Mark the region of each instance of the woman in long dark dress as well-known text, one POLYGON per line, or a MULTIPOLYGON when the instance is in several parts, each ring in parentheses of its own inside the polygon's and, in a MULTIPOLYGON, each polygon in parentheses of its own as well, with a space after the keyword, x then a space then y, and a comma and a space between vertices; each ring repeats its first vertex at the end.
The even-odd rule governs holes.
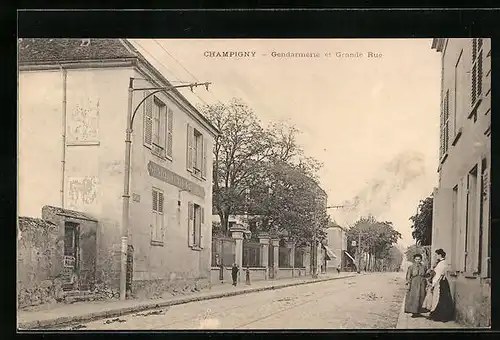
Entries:
POLYGON ((433 298, 431 310, 428 318, 435 321, 445 322, 454 320, 454 304, 448 280, 446 276, 448 267, 446 259, 446 254, 442 248, 435 251, 438 262, 434 270, 435 274, 432 281, 432 286, 433 298))
POLYGON ((405 304, 404 313, 411 313, 414 318, 420 316, 420 313, 424 312, 422 307, 423 303, 426 293, 426 281, 425 277, 426 273, 426 269, 422 262, 422 255, 416 253, 413 258, 414 262, 408 269, 406 276, 406 284, 408 285, 408 289, 405 300, 405 304))

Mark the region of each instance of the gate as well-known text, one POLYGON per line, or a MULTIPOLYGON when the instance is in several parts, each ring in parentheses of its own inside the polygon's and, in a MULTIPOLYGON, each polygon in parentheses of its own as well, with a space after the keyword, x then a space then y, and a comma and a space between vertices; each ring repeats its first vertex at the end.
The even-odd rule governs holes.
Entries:
POLYGON ((261 267, 260 258, 261 244, 259 243, 244 239, 243 242, 243 259, 242 263, 243 267, 261 267))
POLYGON ((220 238, 212 237, 212 254, 211 265, 215 267, 220 265, 226 266, 231 266, 236 260, 236 244, 234 239, 230 238, 220 238), (220 264, 217 261, 217 254, 220 261, 220 264))

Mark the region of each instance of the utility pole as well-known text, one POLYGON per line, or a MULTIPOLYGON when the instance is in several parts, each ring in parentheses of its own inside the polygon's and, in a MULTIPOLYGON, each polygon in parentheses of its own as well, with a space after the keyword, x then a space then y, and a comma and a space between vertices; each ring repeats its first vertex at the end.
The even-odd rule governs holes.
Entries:
POLYGON ((177 88, 183 88, 190 87, 192 91, 194 87, 205 86, 207 91, 210 84, 210 82, 200 83, 193 83, 181 85, 163 87, 143 88, 133 88, 134 78, 131 77, 129 81, 128 92, 128 104, 127 121, 125 141, 125 160, 124 183, 124 189, 122 197, 123 201, 122 214, 121 238, 120 277, 120 300, 126 300, 126 279, 127 259, 129 228, 130 189, 131 146, 132 142, 131 138, 131 134, 133 130, 133 122, 136 114, 140 106, 151 96, 159 92, 167 92, 177 88), (145 91, 147 90, 153 91, 140 101, 136 107, 132 112, 133 100, 133 91, 145 91))

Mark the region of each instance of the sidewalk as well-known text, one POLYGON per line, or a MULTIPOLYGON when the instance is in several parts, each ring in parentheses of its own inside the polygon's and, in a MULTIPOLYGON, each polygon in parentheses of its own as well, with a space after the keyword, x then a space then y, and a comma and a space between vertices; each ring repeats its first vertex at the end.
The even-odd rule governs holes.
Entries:
POLYGON ((79 302, 71 304, 62 304, 50 309, 31 311, 18 311, 17 316, 18 329, 22 330, 54 328, 76 323, 80 323, 102 318, 108 318, 141 311, 191 302, 232 296, 267 290, 278 289, 299 285, 351 277, 359 275, 355 273, 347 272, 339 274, 333 273, 320 275, 316 280, 310 277, 276 280, 258 281, 248 286, 243 282, 236 287, 226 283, 212 286, 212 288, 185 296, 179 296, 162 299, 158 299, 115 301, 109 301, 79 302))
POLYGON ((411 314, 404 313, 404 298, 398 319, 396 329, 455 329, 459 328, 464 329, 468 328, 452 321, 446 323, 433 321, 428 319, 424 317, 415 318, 411 318, 411 314))

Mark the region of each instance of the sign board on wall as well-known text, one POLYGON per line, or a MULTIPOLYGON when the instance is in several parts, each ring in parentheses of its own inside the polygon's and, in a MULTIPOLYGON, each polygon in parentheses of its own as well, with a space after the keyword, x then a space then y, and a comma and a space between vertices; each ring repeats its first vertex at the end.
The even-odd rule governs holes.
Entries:
POLYGON ((191 193, 203 199, 205 198, 205 191, 203 187, 157 164, 151 161, 148 164, 148 171, 149 175, 167 183, 175 186, 183 190, 189 191, 191 193))

